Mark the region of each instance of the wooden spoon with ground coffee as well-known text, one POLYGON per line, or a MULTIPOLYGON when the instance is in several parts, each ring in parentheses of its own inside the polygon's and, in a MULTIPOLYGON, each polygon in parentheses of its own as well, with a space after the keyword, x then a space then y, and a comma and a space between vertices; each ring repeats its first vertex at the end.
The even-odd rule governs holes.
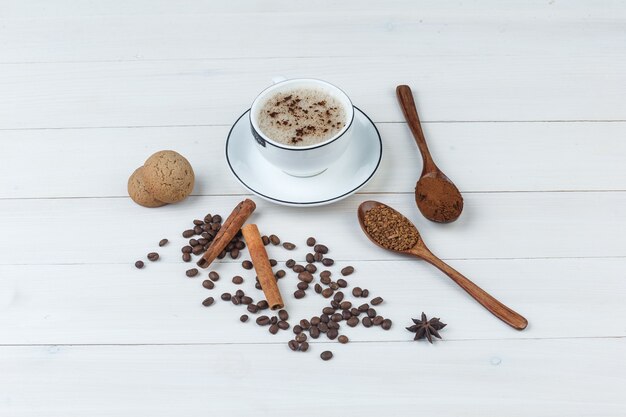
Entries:
POLYGON ((416 184, 415 193, 416 204, 423 215, 429 220, 442 223, 452 222, 460 216, 463 208, 463 199, 458 189, 446 175, 436 166, 428 149, 410 87, 406 85, 399 85, 396 90, 397 96, 404 115, 415 139, 423 160, 423 168, 420 178, 416 184))
POLYGON ((438 268, 448 276, 471 296, 493 314, 500 319, 517 330, 522 330, 526 328, 528 323, 526 319, 497 300, 460 273, 445 263, 431 252, 424 243, 416 227, 404 216, 392 208, 382 203, 375 201, 365 201, 358 207, 358 217, 361 228, 370 240, 381 248, 416 257, 424 260, 438 268))

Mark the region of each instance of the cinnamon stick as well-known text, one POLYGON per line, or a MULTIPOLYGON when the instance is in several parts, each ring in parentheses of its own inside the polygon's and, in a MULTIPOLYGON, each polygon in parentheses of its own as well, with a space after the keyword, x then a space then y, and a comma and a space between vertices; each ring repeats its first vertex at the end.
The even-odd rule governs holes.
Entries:
POLYGON ((244 223, 254 211, 256 207, 255 203, 251 199, 246 199, 237 205, 223 224, 211 243, 211 244, 197 264, 200 268, 207 268, 226 247, 239 231, 244 223))
POLYGON ((260 284, 269 305, 272 310, 276 310, 284 307, 284 303, 281 296, 270 262, 258 229, 255 224, 247 224, 241 229, 245 240, 260 284))

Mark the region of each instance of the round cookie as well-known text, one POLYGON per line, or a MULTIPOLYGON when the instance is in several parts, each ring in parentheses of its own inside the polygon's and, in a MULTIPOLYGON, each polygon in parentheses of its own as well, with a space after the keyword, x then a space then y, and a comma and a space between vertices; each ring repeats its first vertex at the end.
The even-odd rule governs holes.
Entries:
POLYGON ((187 197, 193 190, 195 177, 192 167, 186 158, 174 151, 167 150, 157 152, 148 158, 144 164, 143 174, 147 191, 156 199, 168 203, 175 203, 180 201, 187 197))
POLYGON ((134 202, 142 206, 151 208, 160 207, 166 205, 164 202, 157 200, 149 194, 145 186, 145 178, 143 170, 143 167, 139 167, 133 172, 128 181, 128 194, 134 202))

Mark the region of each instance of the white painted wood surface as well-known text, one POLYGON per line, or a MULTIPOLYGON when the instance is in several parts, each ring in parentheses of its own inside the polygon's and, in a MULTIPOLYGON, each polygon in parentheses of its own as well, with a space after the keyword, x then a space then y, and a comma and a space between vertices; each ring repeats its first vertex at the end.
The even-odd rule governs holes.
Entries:
MULTIPOLYGON (((30 0, 0 4, 0 416, 257 415, 392 415, 436 414, 440 416, 626 416, 626 303, 626 167, 626 75, 626 5, 623 1, 435 2, 350 0, 310 2, 280 0, 272 2, 132 1, 87 2, 30 0), (379 126, 386 152, 378 174, 360 193, 334 205, 311 209, 286 208, 259 201, 254 220, 262 227, 300 245, 294 253, 271 247, 271 254, 280 261, 306 254, 303 240, 312 233, 330 246, 336 267, 353 264, 357 271, 350 281, 386 298, 377 311, 395 321, 392 330, 348 328, 349 345, 318 339, 307 354, 293 354, 286 346, 290 331, 273 336, 254 324, 237 321, 243 310, 221 302, 207 309, 199 304, 210 292, 200 285, 202 278, 186 279, 180 258, 181 230, 206 212, 226 214, 247 193, 230 175, 222 155, 227 129, 275 74, 319 77, 341 85, 379 126), (530 320, 529 329, 518 333, 492 317, 443 275, 426 264, 380 251, 362 236, 354 216, 357 205, 367 198, 391 203, 415 222, 431 250, 530 320), (458 222, 445 226, 428 223, 416 210, 411 193, 422 164, 395 100, 394 87, 401 82, 412 86, 433 154, 464 194, 467 207, 458 222), (199 179, 192 198, 180 204, 149 211, 135 205, 126 196, 126 178, 150 153, 170 147, 189 157, 199 179), (404 327, 423 310, 449 323, 437 344, 414 343, 404 327), (171 241, 159 262, 139 271, 131 265, 167 236, 171 241), (336 353, 332 362, 322 362, 317 355, 326 348, 336 353)), ((291 296, 296 280, 290 275, 281 282, 292 318, 316 314, 324 301, 312 294, 297 303, 291 296)), ((237 261, 215 264, 222 277, 212 295, 236 289, 228 278, 241 271, 237 261)), ((254 297, 253 274, 246 271, 244 286, 254 297)))

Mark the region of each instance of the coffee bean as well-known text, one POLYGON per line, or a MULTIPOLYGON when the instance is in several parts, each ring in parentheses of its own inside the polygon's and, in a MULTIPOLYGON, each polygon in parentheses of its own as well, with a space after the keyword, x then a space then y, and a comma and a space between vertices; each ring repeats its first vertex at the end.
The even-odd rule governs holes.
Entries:
POLYGON ((340 291, 339 291, 334 295, 333 300, 339 303, 343 300, 344 296, 344 293, 340 291))
POLYGON ((308 289, 309 285, 308 283, 304 282, 300 281, 302 282, 298 282, 297 287, 299 290, 303 290, 303 291, 308 289))
POLYGON ((316 239, 313 237, 308 237, 306 241, 307 246, 312 247, 316 244, 316 239))
POLYGON ((211 241, 212 241, 214 236, 209 232, 203 232, 201 235, 202 238, 205 239, 210 242, 211 241))
POLYGON ((239 285, 243 283, 244 281, 244 279, 240 276, 237 275, 232 278, 232 282, 237 285, 239 285))
POLYGON ((137 269, 140 269, 144 267, 144 262, 140 260, 139 260, 134 263, 136 264, 134 264, 137 269))
POLYGON ((285 265, 289 268, 293 268, 296 263, 295 260, 291 259, 290 259, 286 261, 285 265))
POLYGON ((368 317, 373 318, 377 315, 376 312, 376 310, 372 308, 371 308, 367 310, 367 313, 368 317))
POLYGON ((253 266, 252 262, 248 260, 244 260, 242 263, 242 267, 247 270, 249 270, 253 268, 253 266))
POLYGON ((334 264, 334 260, 330 258, 324 258, 323 257, 322 262, 323 265, 328 267, 333 265, 334 264))
POLYGON ((361 312, 367 312, 370 307, 369 308, 369 304, 365 303, 358 307, 358 310, 361 312))
POLYGON ((168 239, 161 239, 158 244, 160 248, 164 246, 169 242, 168 239))
POLYGON ((347 281, 343 279, 338 279, 337 281, 337 285, 341 288, 346 288, 348 285, 347 281))
POLYGON ((362 293, 362 289, 359 287, 354 287, 352 291, 352 295, 355 297, 360 297, 362 293))
POLYGON ((278 322, 277 325, 281 330, 287 330, 290 326, 288 322, 286 321, 282 321, 282 320, 278 322))
POLYGON ((331 307, 325 307, 322 309, 322 313, 326 315, 330 315, 334 313, 336 311, 335 308, 331 307))
POLYGON ((259 290, 262 290, 262 288, 259 282, 256 282, 255 284, 255 288, 259 290))
POLYGON ((298 334, 302 332, 303 330, 303 328, 299 325, 295 325, 293 328, 293 333, 298 334))
POLYGON ((214 298, 212 297, 207 297, 202 303, 203 306, 209 306, 213 304, 214 302, 214 298))
POLYGON ((263 245, 266 246, 270 243, 270 240, 268 236, 264 235, 263 234, 262 239, 263 245))
POLYGON ((323 323, 328 323, 330 320, 330 316, 326 314, 322 314, 321 316, 320 314, 320 322, 323 323))
POLYGON ((360 315, 361 312, 356 308, 354 307, 350 309, 350 311, 351 315, 356 316, 360 315))
POLYGON ((261 310, 263 310, 269 308, 269 305, 267 301, 266 300, 262 300, 257 303, 257 307, 261 310))
POLYGON ((310 322, 308 320, 304 319, 300 320, 300 325, 303 329, 309 329, 311 326, 310 322))
POLYGON ((202 239, 198 239, 198 244, 203 245, 203 246, 208 244, 209 242, 209 240, 205 238, 200 238, 202 239))
POLYGON ((319 262, 323 261, 324 257, 325 256, 321 253, 315 253, 313 257, 313 258, 315 262, 319 262))
POLYGON ((363 289, 361 297, 366 298, 369 296, 369 290, 367 289, 363 289))
POLYGON ((323 290, 322 293, 321 293, 324 298, 328 298, 332 296, 334 292, 331 288, 327 288, 323 290))
POLYGON ((292 267, 293 272, 300 273, 305 271, 305 267, 303 265, 297 264, 292 267))
POLYGON ((341 273, 344 277, 345 276, 352 274, 354 271, 354 267, 350 266, 346 266, 348 267, 344 267, 341 271, 341 273))
POLYGON ((305 333, 299 333, 295 338, 295 340, 299 343, 305 342, 307 339, 307 337, 305 333))
POLYGON ((328 249, 325 245, 317 244, 314 246, 314 250, 315 252, 324 254, 328 253, 328 249))
POLYGON ((215 285, 211 280, 205 280, 202 282, 202 286, 207 289, 213 289, 215 285))
POLYGON ((332 290, 336 290, 340 287, 339 286, 336 282, 331 282, 329 285, 329 286, 332 290))
POLYGON ((352 307, 352 303, 349 301, 343 301, 342 303, 341 301, 340 308, 343 310, 348 310, 352 307))
POLYGON ((317 267, 313 264, 310 263, 305 266, 305 270, 310 273, 315 273, 317 271, 317 267))
POLYGON ((240 240, 236 242, 235 247, 235 248, 239 250, 243 250, 246 246, 244 242, 240 240))
POLYGON ((311 283, 313 281, 313 277, 311 273, 307 271, 303 271, 298 274, 298 279, 302 281, 307 283, 311 283))
POLYGON ((270 319, 270 324, 277 324, 278 320, 278 317, 276 316, 272 316, 270 319))
POLYGON ((305 297, 306 294, 305 291, 299 289, 294 292, 294 296, 296 299, 300 299, 304 297, 305 297))
POLYGON ((381 327, 385 330, 389 330, 392 326, 392 321, 390 319, 386 319, 382 322, 381 327))
POLYGON ((241 299, 241 303, 245 305, 251 305, 253 301, 253 299, 251 297, 247 296, 242 296, 241 299))
POLYGON ((182 253, 191 253, 193 249, 191 246, 187 245, 181 248, 182 253))
POLYGON ((189 245, 193 247, 198 245, 199 244, 198 240, 192 238, 192 239, 189 240, 189 245))
POLYGON ((249 316, 244 314, 240 316, 240 320, 243 324, 243 322, 247 322, 249 317, 247 317, 249 316))
POLYGON ((351 327, 354 327, 358 325, 359 321, 359 319, 358 318, 354 316, 347 320, 347 325, 351 327))
POLYGON ((231 300, 232 297, 230 293, 224 293, 221 295, 221 299, 225 301, 227 301, 231 300))
POLYGON ((305 257, 306 262, 309 263, 313 263, 315 261, 314 256, 312 253, 307 253, 307 255, 305 257))
POLYGON ((320 354, 320 358, 325 361, 332 359, 333 355, 331 351, 325 351, 320 354))
POLYGON ((288 312, 286 310, 282 309, 280 311, 279 309, 278 315, 279 319, 284 321, 288 320, 289 316, 288 312))
POLYGON ((383 323, 384 319, 382 316, 375 316, 372 321, 374 325, 381 325, 383 323))
POLYGON ((275 275, 276 277, 276 278, 280 279, 284 277, 285 277, 286 273, 285 271, 281 269, 282 270, 278 270, 275 275))
POLYGON ((272 267, 275 267, 277 265, 277 261, 274 259, 269 259, 269 262, 272 267))
POLYGON ((199 272, 198 269, 194 268, 193 268, 186 271, 186 276, 191 278, 197 276, 199 272))
POLYGON ((373 305, 376 306, 382 303, 383 302, 383 298, 381 297, 377 297, 373 299, 369 302, 373 305))
POLYGON ((338 301, 332 300, 331 299, 330 305, 335 309, 339 309, 340 307, 340 303, 336 302, 338 301))
POLYGON ((332 314, 331 319, 331 320, 335 322, 339 322, 343 320, 343 318, 342 314, 338 313, 334 313, 336 314, 332 314))
POLYGON ((363 318, 362 321, 363 326, 367 328, 371 327, 373 323, 370 317, 367 316, 363 318))
POLYGON ((237 296, 235 296, 231 298, 231 300, 232 304, 236 305, 240 305, 241 303, 241 298, 237 296))
POLYGON ((294 250, 296 247, 296 245, 290 242, 284 242, 282 246, 287 250, 294 250))
POLYGON ((199 255, 203 253, 204 251, 204 250, 203 246, 199 245, 193 247, 192 252, 195 255, 199 255))
POLYGON ((330 278, 331 274, 331 272, 326 270, 320 273, 320 280, 323 284, 327 285, 330 284, 331 280, 330 278))
POLYGON ((220 277, 218 273, 215 271, 210 271, 208 275, 209 279, 214 282, 218 281, 220 277))
MULTIPOLYGON (((219 231, 221 229, 221 225, 218 223, 212 223, 210 229, 215 232, 219 231)), ((195 228, 194 229, 195 231, 195 228)))
POLYGON ((221 223, 222 221, 222 217, 219 215, 214 215, 211 220, 214 223, 221 223))
POLYGON ((327 323, 323 322, 322 322, 316 327, 318 328, 320 332, 325 333, 329 330, 327 323))
POLYGON ((198 219, 194 220, 193 219, 193 223, 194 225, 198 225, 200 226, 204 224, 204 221, 200 220, 196 220, 198 219))
POLYGON ((206 223, 210 223, 212 218, 212 215, 211 214, 207 214, 204 218, 204 222, 206 223))
POLYGON ((338 340, 339 343, 345 344, 349 342, 349 338, 348 337, 344 335, 340 335, 337 340, 338 340))
POLYGON ((194 230, 190 229, 189 230, 185 230, 182 234, 183 237, 185 238, 189 238, 193 236, 194 236, 195 233, 194 230))
POLYGON ((256 323, 261 326, 264 326, 269 324, 270 323, 270 319, 268 316, 264 315, 263 316, 259 316, 256 320, 256 323))
POLYGON ((240 251, 238 249, 234 248, 230 251, 230 256, 232 259, 236 259, 239 258, 240 254, 240 251))
POLYGON ((247 310, 251 313, 256 314, 259 310, 259 308, 254 304, 248 304, 247 306, 247 310))
POLYGON ((318 326, 321 321, 320 317, 316 316, 313 316, 310 321, 310 324, 313 326, 318 326))
POLYGON ((318 283, 316 283, 314 287, 314 289, 316 293, 321 294, 323 290, 320 284, 318 283))
POLYGON ((235 296, 239 297, 243 297, 245 294, 243 290, 239 289, 237 291, 236 289, 235 296))
POLYGON ((159 254, 155 252, 152 252, 147 255, 148 260, 149 260, 153 262, 158 260, 159 258, 159 254))
POLYGON ((352 317, 352 313, 351 315, 350 310, 342 310, 341 315, 342 313, 342 318, 345 320, 347 320, 352 317))
POLYGON ((280 244, 280 240, 277 235, 271 234, 269 238, 271 243, 274 245, 278 245, 280 244))
POLYGON ((204 230, 203 228, 199 226, 195 226, 193 229, 194 234, 196 235, 200 235, 204 230))
POLYGON ((183 261, 186 262, 190 262, 191 260, 191 255, 188 253, 183 253, 182 258, 183 261))
POLYGON ((309 343, 305 341, 300 344, 300 351, 305 352, 309 349, 309 343))
POLYGON ((288 346, 292 351, 296 351, 299 349, 299 345, 297 341, 293 340, 291 340, 288 342, 288 346))

